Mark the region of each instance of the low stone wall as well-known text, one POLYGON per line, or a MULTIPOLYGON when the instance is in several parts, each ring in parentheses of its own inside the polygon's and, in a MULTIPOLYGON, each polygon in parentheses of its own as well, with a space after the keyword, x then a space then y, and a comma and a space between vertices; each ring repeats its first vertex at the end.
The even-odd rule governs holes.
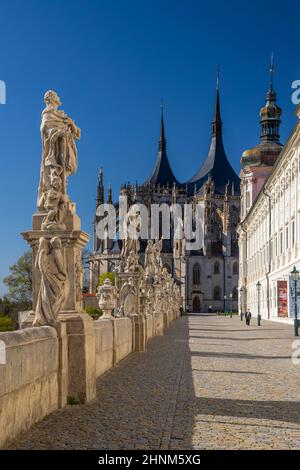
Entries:
POLYGON ((154 323, 153 316, 149 314, 147 314, 145 315, 146 329, 146 336, 147 340, 151 339, 154 335, 154 323))
POLYGON ((115 350, 115 365, 119 362, 129 354, 132 352, 133 339, 133 335, 132 320, 129 318, 124 317, 116 319, 115 324, 115 342, 114 346, 115 350))
POLYGON ((100 319, 94 322, 95 330, 96 358, 96 377, 98 377, 119 362, 133 351, 133 333, 132 322, 130 318, 118 318, 114 320, 104 319, 100 319))
POLYGON ((50 413, 66 405, 68 396, 77 399, 81 402, 87 402, 95 398, 96 379, 134 351, 144 351, 147 341, 154 336, 164 334, 164 326, 170 324, 174 315, 170 313, 166 322, 163 314, 149 314, 92 321, 88 315, 82 314, 61 320, 57 330, 49 327, 26 328, 22 330, 0 334, 0 339, 6 346, 6 363, 0 366, 0 448, 50 413))
POLYGON ((6 345, 6 364, 0 365, 0 447, 2 447, 10 440, 20 433, 28 429, 31 425, 40 420, 59 407, 59 394, 58 361, 59 353, 58 338, 55 329, 48 327, 40 327, 0 334, 0 339, 6 345))

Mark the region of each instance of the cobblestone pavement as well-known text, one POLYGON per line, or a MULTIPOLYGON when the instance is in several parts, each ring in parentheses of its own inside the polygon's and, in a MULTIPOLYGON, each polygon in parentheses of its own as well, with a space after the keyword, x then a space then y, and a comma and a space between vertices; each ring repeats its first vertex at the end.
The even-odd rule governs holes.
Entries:
POLYGON ((293 327, 263 320, 261 328, 255 325, 255 319, 249 328, 237 318, 233 319, 213 316, 191 316, 178 319, 163 337, 155 338, 149 342, 146 353, 134 353, 98 380, 97 401, 84 405, 70 406, 54 413, 33 427, 9 448, 16 449, 151 449, 300 449, 300 365, 294 366, 291 360, 293 336, 293 327))

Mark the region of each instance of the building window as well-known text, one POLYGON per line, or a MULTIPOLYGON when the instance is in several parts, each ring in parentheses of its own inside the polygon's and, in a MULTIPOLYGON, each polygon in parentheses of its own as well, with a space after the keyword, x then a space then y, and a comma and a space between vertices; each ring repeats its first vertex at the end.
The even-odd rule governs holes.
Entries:
POLYGON ((200 271, 200 267, 199 263, 196 263, 193 267, 193 284, 195 285, 199 285, 200 283, 200 277, 201 273, 200 271))
POLYGON ((289 247, 289 230, 287 225, 286 230, 286 251, 289 247))
POLYGON ((215 262, 214 267, 214 274, 220 274, 220 264, 219 262, 215 262))
POLYGON ((221 300, 221 290, 219 286, 217 286, 214 288, 213 295, 213 299, 216 300, 221 300))
POLYGON ((281 230, 280 235, 280 254, 284 253, 283 252, 283 233, 281 230))
POLYGON ((238 274, 238 264, 239 263, 235 262, 233 264, 233 273, 234 275, 238 274))
POLYGON ((292 224, 292 246, 294 246, 295 242, 295 222, 293 219, 292 224))

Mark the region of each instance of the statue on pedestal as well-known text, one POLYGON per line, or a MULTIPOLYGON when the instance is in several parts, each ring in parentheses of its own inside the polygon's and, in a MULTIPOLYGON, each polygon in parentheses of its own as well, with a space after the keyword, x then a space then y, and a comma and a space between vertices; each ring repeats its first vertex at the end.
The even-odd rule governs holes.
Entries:
POLYGON ((39 211, 44 212, 47 214, 42 224, 42 230, 65 230, 64 220, 69 200, 67 193, 67 177, 75 173, 77 169, 77 165, 78 161, 75 140, 80 138, 80 130, 72 119, 67 116, 64 111, 56 109, 61 105, 60 99, 56 92, 50 90, 45 93, 44 99, 46 106, 42 113, 41 131, 42 145, 42 160, 37 204, 39 211))
POLYGON ((124 229, 124 237, 121 255, 122 258, 126 260, 133 251, 137 255, 140 249, 139 234, 141 226, 141 219, 140 212, 137 212, 130 209, 126 215, 124 219, 123 225, 124 229))

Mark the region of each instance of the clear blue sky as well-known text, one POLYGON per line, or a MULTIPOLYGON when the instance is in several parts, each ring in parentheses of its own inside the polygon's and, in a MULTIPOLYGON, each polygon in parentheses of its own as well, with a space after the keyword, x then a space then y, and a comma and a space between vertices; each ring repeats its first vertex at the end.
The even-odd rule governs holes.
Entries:
MULTIPOLYGON (((39 128, 44 92, 53 88, 61 95, 64 110, 82 127, 82 138, 79 144, 79 171, 69 182, 69 195, 76 202, 84 230, 91 234, 95 202, 98 167, 102 164, 106 183, 112 182, 115 197, 124 180, 141 181, 147 178, 155 162, 159 127, 160 99, 164 98, 169 158, 177 178, 182 181, 192 176, 200 164, 208 149, 214 97, 216 63, 221 67, 221 106, 224 125, 224 138, 227 154, 237 172, 242 150, 257 144, 259 135, 258 112, 267 91, 270 51, 275 53, 275 84, 279 104, 283 109, 281 132, 284 143, 295 122, 294 106, 291 102, 291 82, 300 78, 299 39, 299 2, 242 1, 150 0, 50 0, 4 1, 0 5, 0 78, 7 84, 7 104, 0 106, 0 199, 1 219, 0 242, 0 280, 9 272, 9 267, 27 248, 19 233, 31 228, 31 216, 35 209, 41 153, 39 128)), ((4 291, 0 283, 0 295, 4 291)))

